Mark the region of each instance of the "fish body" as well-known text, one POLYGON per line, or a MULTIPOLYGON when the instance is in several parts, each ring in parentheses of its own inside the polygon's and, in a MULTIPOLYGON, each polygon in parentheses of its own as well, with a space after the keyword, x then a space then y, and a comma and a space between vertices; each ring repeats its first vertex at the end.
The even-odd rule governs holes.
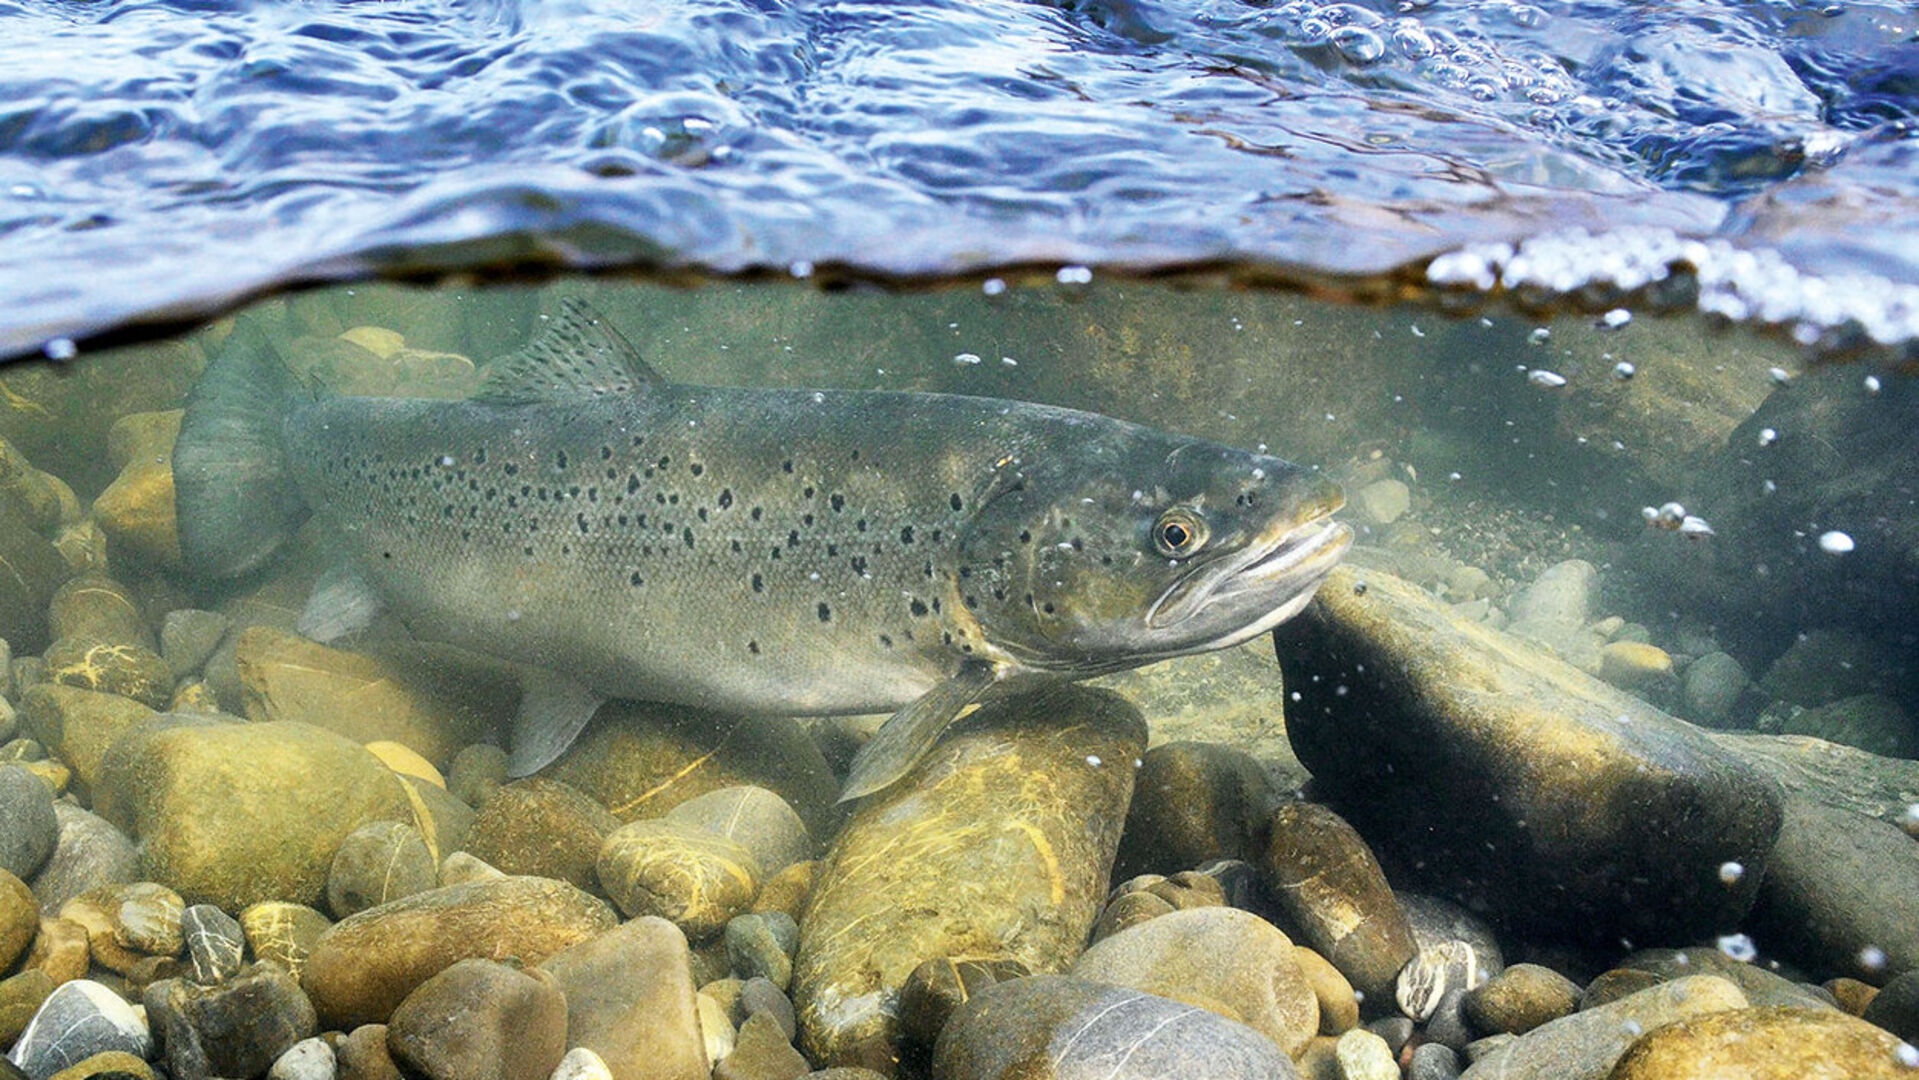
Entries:
POLYGON ((351 627, 377 607, 397 613, 415 634, 510 660, 533 672, 514 746, 516 772, 531 771, 561 751, 604 697, 646 698, 745 713, 835 714, 899 710, 860 788, 892 779, 970 702, 998 684, 1079 678, 1247 640, 1299 609, 1351 540, 1325 517, 1342 501, 1336 486, 1291 463, 1084 412, 1021 402, 926 393, 720 388, 666 383, 593 313, 572 303, 546 338, 494 365, 473 401, 324 397, 293 405, 257 335, 221 355, 189 405, 176 455, 183 546, 190 563, 218 576, 257 566, 309 508, 340 543, 345 565, 320 587, 303 627, 351 627))

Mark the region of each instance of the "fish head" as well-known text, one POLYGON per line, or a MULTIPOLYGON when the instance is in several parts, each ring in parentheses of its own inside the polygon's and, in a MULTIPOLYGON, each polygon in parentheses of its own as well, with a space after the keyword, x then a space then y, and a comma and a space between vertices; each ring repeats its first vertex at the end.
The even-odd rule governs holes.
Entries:
POLYGON ((1352 543, 1352 529, 1329 518, 1345 501, 1340 486, 1317 473, 1274 456, 1133 428, 1124 439, 1101 440, 1057 461, 1005 463, 983 496, 963 538, 958 592, 986 641, 1021 665, 1079 676, 1133 667, 1161 658, 1228 647, 1260 635, 1301 610, 1352 543))

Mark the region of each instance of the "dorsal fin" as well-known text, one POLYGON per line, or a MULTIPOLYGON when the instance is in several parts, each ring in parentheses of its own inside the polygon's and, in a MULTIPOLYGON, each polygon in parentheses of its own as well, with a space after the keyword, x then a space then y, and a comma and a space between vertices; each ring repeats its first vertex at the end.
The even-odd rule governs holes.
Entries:
POLYGON ((644 361, 632 345, 584 300, 571 296, 560 300, 560 313, 550 319, 544 330, 522 349, 493 360, 473 400, 499 404, 522 404, 544 401, 563 401, 614 394, 630 394, 665 385, 665 380, 644 361))

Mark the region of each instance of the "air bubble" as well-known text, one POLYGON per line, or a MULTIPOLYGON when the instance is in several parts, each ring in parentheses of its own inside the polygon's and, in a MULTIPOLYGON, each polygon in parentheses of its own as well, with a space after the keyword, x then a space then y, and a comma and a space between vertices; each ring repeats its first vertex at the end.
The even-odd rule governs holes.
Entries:
POLYGON ((1820 535, 1818 542, 1820 549, 1828 554, 1841 555, 1852 552, 1856 546, 1854 541, 1849 534, 1839 530, 1830 530, 1820 535))
POLYGON ((1757 440, 1758 444, 1762 447, 1767 447, 1772 445, 1778 440, 1778 434, 1775 428, 1764 428, 1758 433, 1757 440))
POLYGON ((1631 323, 1633 317, 1631 312, 1623 308, 1615 308, 1604 313, 1597 324, 1599 328, 1607 330, 1616 330, 1624 327, 1631 323))
POLYGON ((796 279, 804 279, 809 278, 813 275, 815 268, 812 262, 804 260, 797 260, 789 265, 789 274, 796 279))
POLYGON ((1790 376, 1783 368, 1777 367, 1768 368, 1768 376, 1775 384, 1784 385, 1789 381, 1790 376))
POLYGON ((1528 336, 1528 344, 1536 346, 1541 345, 1545 343, 1550 339, 1551 333, 1550 329, 1544 326, 1533 329, 1528 336))
POLYGON ((48 359, 61 362, 73 359, 78 353, 78 346, 71 338, 61 337, 49 340, 43 346, 42 352, 48 359))
POLYGON ((1735 933, 1718 937, 1716 943, 1719 951, 1726 956, 1741 963, 1750 963, 1757 957, 1757 950, 1751 938, 1743 933, 1735 933))
POLYGON ((1875 945, 1867 945, 1859 950, 1856 957, 1857 961, 1861 967, 1871 974, 1883 971, 1887 965, 1888 959, 1884 950, 1875 945))
POLYGON ((1092 281, 1093 275, 1091 268, 1081 265, 1068 265, 1060 268, 1056 273, 1056 280, 1062 284, 1087 284, 1092 281))
POLYGON ((1625 381, 1632 379, 1636 374, 1636 366, 1629 361, 1619 361, 1612 369, 1613 376, 1616 380, 1625 381))
POLYGON ((1879 393, 1882 388, 1881 380, 1877 376, 1869 375, 1864 378, 1862 383, 1863 387, 1867 393, 1875 395, 1879 393))
POLYGON ((972 366, 982 363, 982 359, 979 355, 968 352, 964 352, 953 356, 952 361, 955 365, 968 366, 972 366))
POLYGON ((1006 281, 996 277, 986 279, 981 286, 983 294, 990 297, 1002 295, 1007 289, 1006 281))
POLYGON ((1719 878, 1723 884, 1729 887, 1734 885, 1744 878, 1745 870, 1744 865, 1737 861, 1728 861, 1721 865, 1718 872, 1719 878))
POLYGON ((1558 373, 1544 369, 1534 369, 1527 374, 1528 382, 1536 386, 1551 389, 1561 388, 1567 385, 1567 379, 1558 373))
POLYGON ((1901 816, 1899 824, 1909 835, 1919 838, 1919 803, 1908 804, 1901 816))
POLYGON ((1331 42, 1344 58, 1356 64, 1370 64, 1382 58, 1386 50, 1386 45, 1379 35, 1368 29, 1357 26, 1342 26, 1331 33, 1331 42))

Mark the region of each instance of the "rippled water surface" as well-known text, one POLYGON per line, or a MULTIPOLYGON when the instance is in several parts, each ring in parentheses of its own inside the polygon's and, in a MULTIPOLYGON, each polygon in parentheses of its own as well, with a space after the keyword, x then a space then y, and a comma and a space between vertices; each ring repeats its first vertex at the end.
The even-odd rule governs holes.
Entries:
POLYGON ((151 0, 117 5, 0 3, 0 350, 14 352, 138 320, 198 310, 276 283, 363 273, 532 262, 713 270, 840 268, 866 275, 932 275, 1025 263, 1152 267, 1224 261, 1293 280, 1381 274, 1449 250, 1578 229, 1648 228, 1727 242, 1706 253, 1646 232, 1572 253, 1576 273, 1512 265, 1497 247, 1445 280, 1565 289, 1596 277, 1635 287, 1647 278, 1606 259, 1637 249, 1652 266, 1711 262, 1700 289, 1737 277, 1739 297, 1705 307, 1741 318, 1860 325, 1882 342, 1912 337, 1918 269, 1911 118, 1919 108, 1919 17, 1902 3, 1683 2, 1669 4, 1098 0, 1074 3, 766 3, 702 0, 636 6, 597 0, 270 4, 151 0))

